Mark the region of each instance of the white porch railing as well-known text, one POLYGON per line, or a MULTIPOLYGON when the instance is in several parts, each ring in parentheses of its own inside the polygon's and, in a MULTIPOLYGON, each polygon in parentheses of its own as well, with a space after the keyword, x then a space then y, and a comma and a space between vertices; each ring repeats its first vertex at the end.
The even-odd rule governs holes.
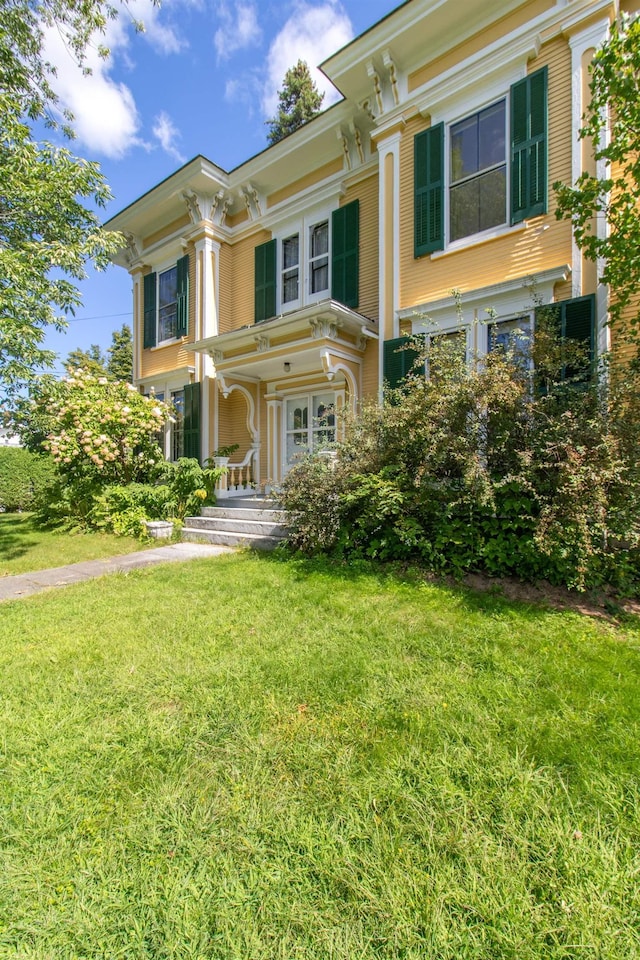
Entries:
POLYGON ((224 466, 226 470, 216 483, 215 493, 217 499, 222 499, 242 496, 256 491, 259 480, 258 474, 259 470, 258 447, 252 446, 240 463, 229 463, 229 458, 221 457, 214 458, 214 466, 224 466))

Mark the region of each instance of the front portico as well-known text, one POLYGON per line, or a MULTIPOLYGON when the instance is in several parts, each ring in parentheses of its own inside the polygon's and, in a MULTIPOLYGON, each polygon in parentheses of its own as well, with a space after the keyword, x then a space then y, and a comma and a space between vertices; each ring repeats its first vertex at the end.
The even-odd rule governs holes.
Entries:
POLYGON ((218 391, 212 391, 213 449, 240 444, 229 465, 229 489, 219 494, 228 496, 245 492, 249 480, 257 490, 268 490, 277 486, 296 459, 306 452, 331 445, 338 439, 340 412, 347 403, 353 410, 363 394, 363 372, 366 354, 373 364, 377 355, 377 325, 366 317, 336 301, 328 299, 287 314, 195 342, 191 349, 212 358, 218 391))

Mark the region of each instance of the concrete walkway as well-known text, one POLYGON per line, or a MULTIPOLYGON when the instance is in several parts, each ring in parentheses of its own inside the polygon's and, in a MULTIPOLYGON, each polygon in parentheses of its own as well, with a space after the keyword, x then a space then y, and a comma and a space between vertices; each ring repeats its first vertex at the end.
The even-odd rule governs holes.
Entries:
POLYGON ((8 600, 18 599, 51 588, 60 587, 116 572, 123 572, 160 563, 183 561, 234 552, 231 547, 209 544, 181 542, 165 546, 148 549, 122 556, 116 556, 101 560, 86 561, 70 565, 12 576, 0 577, 0 602, 8 600))

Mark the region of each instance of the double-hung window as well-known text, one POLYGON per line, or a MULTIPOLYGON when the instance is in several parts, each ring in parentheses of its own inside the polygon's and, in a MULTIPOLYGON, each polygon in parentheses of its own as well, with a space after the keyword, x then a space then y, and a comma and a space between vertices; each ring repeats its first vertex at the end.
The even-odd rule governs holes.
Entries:
POLYGON ((506 102, 504 99, 451 126, 450 135, 449 240, 454 241, 506 223, 507 185, 506 146, 506 102))
POLYGON ((414 142, 414 256, 419 257, 442 250, 445 246, 508 224, 514 224, 547 212, 547 71, 545 67, 511 86, 508 95, 450 124, 439 123, 416 135, 414 142))
POLYGON ((148 348, 176 340, 187 335, 188 331, 189 279, 189 258, 187 254, 178 260, 176 264, 164 270, 147 274, 143 279, 144 315, 144 326, 143 347, 148 348))
POLYGON ((158 275, 158 316, 157 335, 158 343, 176 338, 177 324, 177 265, 158 275))
POLYGON ((329 290, 329 225, 327 220, 309 227, 309 292, 312 296, 329 290))
POLYGON ((289 229, 255 248, 255 323, 271 319, 281 312, 290 311, 329 297, 351 308, 357 308, 359 300, 359 201, 355 200, 332 211, 331 218, 305 217, 298 230, 289 229))
POLYGON ((282 303, 286 304, 299 300, 300 271, 300 252, 299 233, 285 238, 282 242, 282 303))

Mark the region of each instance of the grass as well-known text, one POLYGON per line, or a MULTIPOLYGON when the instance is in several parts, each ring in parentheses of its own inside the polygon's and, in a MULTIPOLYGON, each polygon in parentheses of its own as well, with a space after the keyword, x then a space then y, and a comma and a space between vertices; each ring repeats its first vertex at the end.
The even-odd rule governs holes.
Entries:
POLYGON ((635 959, 640 956, 639 632, 631 625, 622 630, 563 612, 549 612, 485 595, 385 576, 365 568, 347 569, 247 555, 140 570, 3 605, 0 621, 2 768, 0 779, 0 957, 24 960, 165 960, 400 960, 635 959))
POLYGON ((19 574, 85 561, 131 553, 142 548, 144 544, 140 541, 130 538, 98 533, 79 532, 71 534, 67 531, 42 527, 35 523, 32 514, 0 513, 0 576, 19 574))

